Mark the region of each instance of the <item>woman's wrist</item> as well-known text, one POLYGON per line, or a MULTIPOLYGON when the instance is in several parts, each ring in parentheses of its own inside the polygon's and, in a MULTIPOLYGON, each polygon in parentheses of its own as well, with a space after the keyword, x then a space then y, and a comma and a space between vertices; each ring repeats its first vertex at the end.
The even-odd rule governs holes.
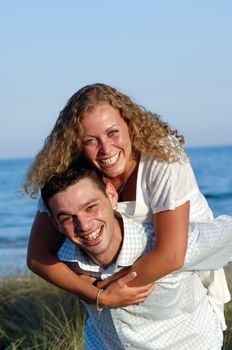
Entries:
POLYGON ((100 297, 103 291, 104 291, 103 289, 99 289, 97 293, 96 300, 96 305, 97 311, 100 313, 101 312, 103 308, 100 302, 100 297))
POLYGON ((110 306, 109 304, 109 300, 107 300, 107 294, 108 294, 106 290, 101 288, 98 290, 98 294, 96 300, 96 301, 98 305, 98 306, 100 309, 105 308, 110 306))

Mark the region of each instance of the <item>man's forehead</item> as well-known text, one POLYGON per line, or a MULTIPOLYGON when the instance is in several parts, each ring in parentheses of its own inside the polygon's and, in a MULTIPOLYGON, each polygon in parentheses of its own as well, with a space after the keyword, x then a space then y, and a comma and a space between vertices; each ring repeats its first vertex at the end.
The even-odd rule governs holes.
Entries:
POLYGON ((103 192, 92 179, 86 178, 84 178, 74 184, 73 184, 69 186, 63 191, 57 193, 52 197, 57 200, 56 201, 56 202, 63 203, 67 202, 67 204, 72 202, 73 201, 80 206, 85 206, 96 200, 100 201, 104 201, 108 199, 107 198, 103 192))
POLYGON ((99 184, 93 179, 89 177, 85 177, 77 181, 73 186, 75 186, 76 189, 86 191, 90 189, 91 187, 91 192, 102 194, 104 194, 103 189, 99 187, 99 184))

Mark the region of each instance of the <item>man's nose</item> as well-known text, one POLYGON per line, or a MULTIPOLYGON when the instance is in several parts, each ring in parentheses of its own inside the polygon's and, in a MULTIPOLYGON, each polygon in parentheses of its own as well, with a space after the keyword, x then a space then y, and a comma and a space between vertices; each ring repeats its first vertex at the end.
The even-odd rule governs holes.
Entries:
POLYGON ((91 222, 89 218, 86 215, 82 214, 84 215, 79 215, 74 218, 74 227, 76 232, 83 232, 88 231, 91 227, 91 222))

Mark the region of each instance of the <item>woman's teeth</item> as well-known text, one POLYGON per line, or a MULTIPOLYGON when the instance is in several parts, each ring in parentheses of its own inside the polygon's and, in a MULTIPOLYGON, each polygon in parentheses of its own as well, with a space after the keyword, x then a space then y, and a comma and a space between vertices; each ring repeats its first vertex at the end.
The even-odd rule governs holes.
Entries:
POLYGON ((90 233, 90 234, 85 236, 84 238, 83 236, 84 239, 90 241, 95 239, 98 238, 101 228, 101 227, 99 228, 95 231, 90 233))
POLYGON ((119 153, 114 156, 110 158, 106 159, 101 159, 100 162, 104 164, 112 164, 116 162, 117 161, 119 157, 119 153))

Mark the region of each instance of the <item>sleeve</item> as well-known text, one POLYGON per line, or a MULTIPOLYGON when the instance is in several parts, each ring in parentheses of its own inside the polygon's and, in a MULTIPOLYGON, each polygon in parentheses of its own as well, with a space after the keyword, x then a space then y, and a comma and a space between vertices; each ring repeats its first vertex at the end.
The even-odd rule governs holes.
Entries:
POLYGON ((160 211, 173 210, 177 207, 185 203, 186 201, 191 200, 196 192, 200 192, 190 163, 187 159, 186 161, 181 161, 172 163, 164 162, 154 162, 147 168, 148 174, 148 189, 150 201, 150 204, 153 214, 160 212, 160 211))
POLYGON ((41 213, 47 213, 50 217, 50 213, 45 204, 41 196, 40 196, 37 207, 37 210, 41 213))
POLYGON ((188 245, 184 265, 182 269, 186 271, 193 270, 216 270, 232 262, 232 217, 230 216, 222 215, 215 219, 213 219, 207 222, 197 222, 189 224, 189 232, 188 245))

